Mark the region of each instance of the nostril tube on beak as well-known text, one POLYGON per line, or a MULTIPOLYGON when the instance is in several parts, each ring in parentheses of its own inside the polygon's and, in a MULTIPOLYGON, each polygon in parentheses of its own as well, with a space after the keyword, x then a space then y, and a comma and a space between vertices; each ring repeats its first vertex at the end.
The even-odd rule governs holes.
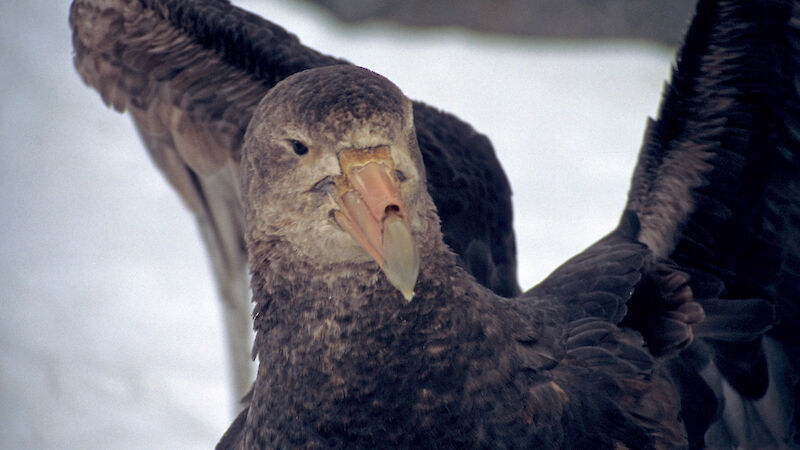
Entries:
POLYGON ((391 214, 395 214, 399 215, 401 214, 400 207, 395 204, 391 204, 387 206, 386 207, 384 211, 384 218, 390 215, 391 214))
POLYGON ((375 162, 370 162, 363 166, 354 168, 349 173, 348 178, 352 184, 353 188, 360 193, 369 206, 372 213, 376 219, 380 221, 384 219, 384 215, 391 209, 398 214, 403 215, 403 211, 400 205, 401 200, 399 191, 396 185, 392 180, 386 168, 383 164, 375 162))

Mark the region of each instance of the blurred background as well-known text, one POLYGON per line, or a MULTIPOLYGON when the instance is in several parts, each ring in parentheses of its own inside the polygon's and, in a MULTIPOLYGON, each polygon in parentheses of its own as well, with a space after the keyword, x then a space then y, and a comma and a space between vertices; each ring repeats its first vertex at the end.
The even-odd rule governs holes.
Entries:
MULTIPOLYGON (((217 298, 194 220, 151 163, 128 118, 105 107, 96 92, 83 85, 72 66, 67 0, 0 3, 0 294, 0 448, 70 449, 75 448, 211 448, 232 421, 233 413, 217 298)), ((491 139, 513 186, 521 286, 530 287, 571 256, 614 227, 624 203, 647 116, 654 115, 682 28, 687 23, 690 7, 686 1, 459 1, 250 1, 233 2, 291 30, 307 45, 382 73, 399 85, 407 95, 458 115, 491 139)))
POLYGON ((408 26, 425 27, 458 26, 478 31, 534 37, 583 39, 606 38, 642 39, 676 46, 681 37, 694 5, 695 0, 674 0, 667 2, 656 0, 405 0, 303 0, 309 3, 321 6, 345 22, 358 23, 377 19, 386 20, 408 26))

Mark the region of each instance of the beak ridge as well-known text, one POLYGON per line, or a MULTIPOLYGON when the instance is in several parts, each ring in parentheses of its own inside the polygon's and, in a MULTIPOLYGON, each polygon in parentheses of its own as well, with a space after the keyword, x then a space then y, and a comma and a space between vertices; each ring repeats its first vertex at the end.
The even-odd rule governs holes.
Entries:
POLYGON ((419 257, 417 248, 410 230, 405 208, 398 186, 399 181, 391 175, 394 171, 394 164, 386 147, 381 147, 367 151, 347 150, 340 152, 339 159, 343 175, 338 177, 335 198, 341 209, 334 212, 334 218, 379 265, 390 283, 409 301, 413 298, 413 290, 419 271, 419 257))

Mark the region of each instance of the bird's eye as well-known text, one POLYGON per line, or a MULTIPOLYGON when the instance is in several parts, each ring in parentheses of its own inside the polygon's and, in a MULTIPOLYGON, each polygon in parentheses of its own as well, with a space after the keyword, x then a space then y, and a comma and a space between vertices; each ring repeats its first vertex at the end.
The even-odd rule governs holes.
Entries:
POLYGON ((407 178, 403 172, 399 170, 395 170, 396 175, 399 181, 402 182, 406 181, 407 178))
POLYGON ((307 154, 308 150, 307 146, 303 143, 299 141, 295 140, 289 140, 290 143, 294 152, 298 155, 302 155, 307 154))

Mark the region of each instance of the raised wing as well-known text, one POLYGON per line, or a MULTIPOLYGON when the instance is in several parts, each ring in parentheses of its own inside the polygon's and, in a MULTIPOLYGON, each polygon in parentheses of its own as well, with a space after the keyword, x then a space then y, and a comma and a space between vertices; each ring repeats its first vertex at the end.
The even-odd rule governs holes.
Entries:
MULTIPOLYGON (((665 94, 659 119, 650 124, 630 192, 628 207, 639 215, 642 227, 639 237, 659 257, 672 259, 693 277, 690 284, 696 296, 732 300, 716 304, 715 308, 735 307, 733 300, 767 299, 775 306, 779 320, 770 334, 796 345, 800 343, 794 330, 800 323, 800 154, 800 97, 797 82, 800 76, 798 23, 800 4, 789 2, 703 2, 699 3, 697 19, 687 35, 672 82, 665 94)), ((747 342, 729 332, 727 338, 708 336, 715 345, 716 364, 737 389, 754 396, 764 392, 767 381, 759 340, 747 342)), ((698 331, 719 329, 712 315, 698 331)))
POLYGON ((800 82, 800 2, 767 0, 758 2, 701 0, 676 62, 670 83, 666 87, 658 119, 650 121, 634 174, 622 226, 615 234, 632 231, 630 214, 635 215, 633 239, 646 245, 649 253, 640 261, 628 259, 631 269, 640 264, 642 279, 638 284, 634 278, 621 278, 610 260, 627 258, 608 247, 608 237, 563 265, 528 295, 560 295, 564 301, 576 301, 574 312, 596 314, 613 321, 625 313, 623 324, 640 330, 653 354, 670 355, 692 343, 670 363, 683 395, 685 420, 692 445, 702 445, 707 427, 721 417, 716 409, 725 403, 737 405, 707 436, 717 445, 752 447, 798 445, 798 371, 800 309, 800 82), (601 267, 615 283, 609 286, 599 285, 601 267))
MULTIPOLYGON (((797 373, 800 315, 800 121, 800 3, 793 1, 700 1, 696 19, 687 36, 670 86, 666 90, 659 119, 650 124, 631 188, 628 207, 637 212, 643 226, 638 239, 648 245, 657 256, 675 261, 691 278, 689 285, 706 310, 707 319, 693 331, 702 339, 683 359, 695 366, 709 356, 722 376, 710 382, 727 391, 726 404, 739 404, 739 423, 729 422, 726 430, 715 430, 717 443, 726 435, 732 446, 781 446, 798 440, 798 383, 793 373, 797 373), (758 303, 767 300, 777 313, 774 326, 767 334, 779 344, 764 344, 756 331, 768 328, 771 310, 758 303), (757 404, 751 400, 765 395, 765 400, 757 404), (729 383, 734 389, 721 387, 729 383)), ((700 397, 698 391, 690 389, 687 396, 700 397)))
MULTIPOLYGON (((236 375, 236 390, 239 395, 249 387, 249 348, 252 343, 246 251, 242 238, 243 220, 238 193, 240 146, 254 108, 266 92, 283 78, 308 68, 347 63, 303 46, 295 36, 278 26, 221 0, 74 0, 70 13, 76 67, 84 81, 98 91, 105 102, 119 111, 129 111, 151 157, 196 216, 212 262, 221 297, 225 301, 226 322, 236 375)), ((487 139, 457 118, 420 103, 415 103, 415 121, 433 199, 439 209, 446 242, 459 254, 465 267, 483 284, 507 297, 520 291, 516 280, 516 252, 511 220, 510 187, 487 139)))

